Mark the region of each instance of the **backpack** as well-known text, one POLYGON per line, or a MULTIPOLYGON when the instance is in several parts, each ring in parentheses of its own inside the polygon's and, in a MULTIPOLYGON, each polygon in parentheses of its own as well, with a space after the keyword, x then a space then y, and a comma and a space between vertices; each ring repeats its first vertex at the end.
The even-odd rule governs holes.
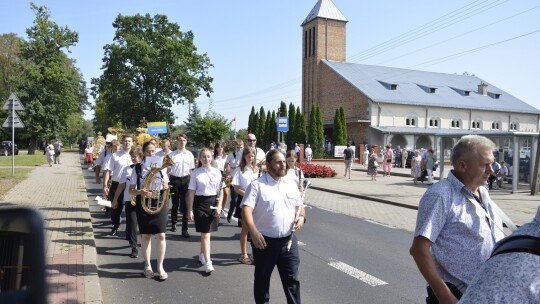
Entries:
POLYGON ((519 252, 532 253, 530 254, 540 255, 540 237, 536 237, 528 235, 518 235, 514 236, 510 236, 504 239, 497 244, 494 249, 490 257, 491 258, 497 255, 506 253, 519 252))

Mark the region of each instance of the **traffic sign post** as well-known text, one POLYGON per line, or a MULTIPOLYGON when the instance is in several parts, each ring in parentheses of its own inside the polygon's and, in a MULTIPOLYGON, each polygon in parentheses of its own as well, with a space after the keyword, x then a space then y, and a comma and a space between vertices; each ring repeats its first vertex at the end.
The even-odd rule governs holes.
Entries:
POLYGON ((12 127, 12 140, 11 145, 12 151, 12 176, 14 176, 15 158, 15 140, 14 136, 15 132, 15 128, 24 128, 24 124, 19 117, 15 111, 16 110, 24 110, 24 107, 18 98, 15 93, 11 93, 8 99, 3 106, 3 109, 12 111, 11 116, 7 117, 5 123, 4 121, 3 127, 12 127))

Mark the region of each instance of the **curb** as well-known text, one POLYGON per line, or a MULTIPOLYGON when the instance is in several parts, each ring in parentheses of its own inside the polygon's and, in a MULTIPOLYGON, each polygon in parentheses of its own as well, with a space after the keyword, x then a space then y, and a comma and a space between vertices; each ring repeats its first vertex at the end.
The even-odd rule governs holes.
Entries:
POLYGON ((375 197, 357 194, 354 194, 346 192, 330 189, 318 187, 316 186, 312 186, 309 188, 317 190, 346 196, 353 197, 361 199, 373 201, 382 203, 395 206, 406 208, 414 210, 418 210, 418 206, 417 206, 401 203, 396 202, 375 197))

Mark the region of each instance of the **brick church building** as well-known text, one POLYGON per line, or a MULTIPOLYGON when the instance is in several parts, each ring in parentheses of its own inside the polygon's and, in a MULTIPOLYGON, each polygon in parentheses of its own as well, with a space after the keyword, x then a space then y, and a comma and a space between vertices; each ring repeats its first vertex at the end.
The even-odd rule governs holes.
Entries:
POLYGON ((368 144, 400 146, 411 150, 433 146, 445 156, 449 156, 449 150, 458 138, 467 134, 478 134, 488 136, 496 143, 501 154, 499 160, 514 156, 512 149, 518 150, 520 157, 532 158, 538 136, 540 111, 483 79, 475 76, 448 74, 360 64, 346 62, 346 28, 347 20, 331 0, 319 0, 302 23, 302 108, 308 124, 312 105, 318 105, 322 111, 325 134, 331 139, 335 109, 342 105, 346 116, 348 137, 357 145, 368 144))

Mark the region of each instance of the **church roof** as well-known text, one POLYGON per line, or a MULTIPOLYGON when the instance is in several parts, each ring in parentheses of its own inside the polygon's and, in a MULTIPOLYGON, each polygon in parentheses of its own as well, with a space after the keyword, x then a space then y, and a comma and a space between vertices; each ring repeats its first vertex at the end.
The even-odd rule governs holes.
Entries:
POLYGON ((347 22, 347 20, 344 16, 334 4, 331 0, 319 0, 308 15, 304 21, 301 25, 302 26, 309 22, 318 17, 347 22))
POLYGON ((333 70, 344 79, 363 93, 374 102, 410 105, 419 105, 465 109, 476 109, 518 113, 540 114, 539 110, 493 85, 486 81, 475 76, 439 73, 388 67, 322 60, 322 62, 333 70), (487 84, 487 95, 478 92, 478 84, 487 84))

